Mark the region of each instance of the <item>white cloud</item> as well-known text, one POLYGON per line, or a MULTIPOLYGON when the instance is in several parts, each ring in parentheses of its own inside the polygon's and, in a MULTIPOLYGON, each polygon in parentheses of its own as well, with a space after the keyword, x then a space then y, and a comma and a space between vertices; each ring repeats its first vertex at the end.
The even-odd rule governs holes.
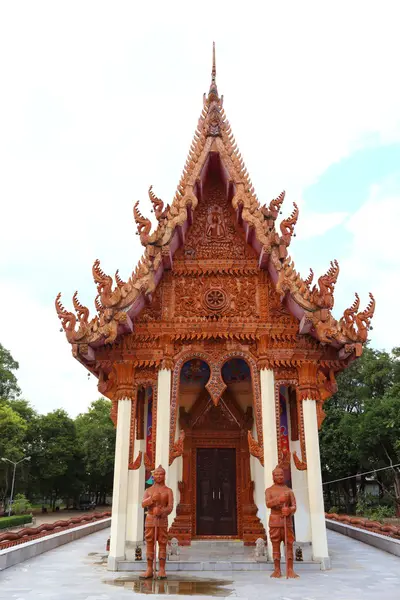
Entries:
POLYGON ((19 362, 20 369, 16 373, 25 398, 33 400, 35 407, 42 412, 64 407, 72 416, 85 411, 89 403, 101 396, 97 390, 97 380, 91 375, 89 379, 84 368, 72 358, 70 345, 66 343, 64 332, 59 332, 60 326, 52 305, 45 306, 35 301, 30 290, 22 284, 2 285, 2 292, 0 296, 0 314, 8 317, 2 319, 1 330, 1 342, 19 362), (12 312, 10 316, 10 298, 12 298, 12 312))
POLYGON ((373 345, 379 348, 389 350, 400 343, 400 324, 396 316, 396 301, 400 293, 400 258, 397 225, 400 221, 400 181, 390 179, 372 187, 369 197, 357 212, 347 221, 346 228, 352 235, 352 241, 349 253, 346 259, 341 261, 341 269, 339 295, 336 293, 337 303, 343 310, 344 293, 346 289, 347 305, 352 301, 348 296, 350 290, 357 290, 362 298, 361 310, 369 301, 368 292, 372 292, 376 300, 376 310, 373 322, 373 330, 370 335, 373 345))
POLYGON ((344 212, 320 213, 306 211, 305 214, 300 213, 299 219, 295 231, 299 240, 303 240, 318 236, 322 236, 330 230, 342 224, 345 220, 348 214, 349 213, 344 212))
MULTIPOLYGON (((261 201, 268 201, 285 187, 289 205, 294 199, 302 209, 297 231, 300 239, 340 224, 346 216, 329 206, 330 216, 308 212, 302 200, 303 191, 330 166, 372 139, 383 142, 400 140, 400 87, 395 76, 400 47, 397 2, 343 2, 246 2, 202 2, 201 7, 188 2, 54 2, 33 2, 3 3, 0 9, 1 94, 0 99, 0 196, 2 200, 0 251, 1 296, 0 339, 21 363, 20 377, 24 392, 42 411, 61 404, 74 413, 97 395, 83 368, 70 357, 69 347, 59 332, 52 304, 57 291, 63 291, 66 305, 77 287, 82 301, 92 307, 95 293, 90 271, 94 258, 101 258, 103 268, 112 274, 119 266, 123 277, 128 277, 142 251, 131 219, 133 200, 142 199, 142 212, 148 211, 147 188, 153 182, 156 193, 170 202, 178 182, 209 81, 212 39, 217 42, 217 79, 234 132, 261 201)), ((382 329, 389 330, 387 315, 382 313, 382 329)), ((370 280, 371 272, 357 271, 370 280)))

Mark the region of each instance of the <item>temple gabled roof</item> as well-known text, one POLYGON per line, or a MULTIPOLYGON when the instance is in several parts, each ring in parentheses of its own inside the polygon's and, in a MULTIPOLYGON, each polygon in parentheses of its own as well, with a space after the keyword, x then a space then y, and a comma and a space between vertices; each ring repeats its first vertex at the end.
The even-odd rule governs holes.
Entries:
POLYGON ((227 182, 231 189, 232 205, 245 232, 247 241, 256 251, 260 268, 268 271, 284 304, 299 321, 299 334, 309 333, 321 342, 335 347, 342 359, 353 354, 359 356, 366 341, 376 302, 371 293, 369 305, 359 313, 359 296, 338 321, 331 314, 334 303, 334 289, 339 273, 339 266, 336 260, 332 262, 326 273, 319 277, 318 284, 312 286, 313 272, 304 280, 296 270, 288 250, 299 214, 296 203, 291 214, 276 227, 276 221, 285 198, 285 191, 267 205, 260 205, 223 108, 223 97, 219 96, 216 80, 215 48, 214 46, 211 83, 208 95, 204 95, 203 107, 179 184, 171 205, 165 206, 149 187, 149 195, 157 221, 157 228, 152 232, 151 221, 140 213, 138 202, 134 206, 134 216, 141 242, 145 249, 143 256, 127 282, 123 282, 116 271, 115 280, 101 270, 99 259, 95 261, 92 271, 97 290, 95 305, 97 313, 90 321, 88 309, 80 304, 76 292, 73 297, 75 313, 69 312, 62 306, 60 293, 56 299, 56 309, 69 342, 75 346, 75 354, 88 363, 94 359, 94 349, 104 344, 114 342, 119 334, 133 331, 133 322, 144 306, 150 302, 164 270, 172 268, 175 250, 184 244, 185 235, 195 216, 204 177, 210 157, 215 153, 219 155, 227 182))

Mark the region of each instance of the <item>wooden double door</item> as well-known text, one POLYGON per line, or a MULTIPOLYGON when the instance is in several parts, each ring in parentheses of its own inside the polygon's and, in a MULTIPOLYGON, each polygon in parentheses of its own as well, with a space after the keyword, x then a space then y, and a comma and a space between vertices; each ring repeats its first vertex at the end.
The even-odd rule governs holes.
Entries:
POLYGON ((196 535, 201 536, 234 536, 238 534, 237 528, 236 459, 236 448, 196 448, 196 535))

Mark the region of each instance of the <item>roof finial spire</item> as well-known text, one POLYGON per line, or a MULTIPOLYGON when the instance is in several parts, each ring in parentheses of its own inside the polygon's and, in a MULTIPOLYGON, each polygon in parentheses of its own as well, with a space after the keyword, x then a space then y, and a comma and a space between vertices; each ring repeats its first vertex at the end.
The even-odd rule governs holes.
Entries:
POLYGON ((218 88, 217 90, 216 79, 216 69, 215 48, 215 42, 213 42, 213 52, 212 73, 211 82, 208 96, 208 100, 209 102, 214 101, 219 101, 218 88))
POLYGON ((216 79, 216 66, 215 47, 215 42, 213 42, 213 53, 212 72, 212 83, 215 83, 216 79))

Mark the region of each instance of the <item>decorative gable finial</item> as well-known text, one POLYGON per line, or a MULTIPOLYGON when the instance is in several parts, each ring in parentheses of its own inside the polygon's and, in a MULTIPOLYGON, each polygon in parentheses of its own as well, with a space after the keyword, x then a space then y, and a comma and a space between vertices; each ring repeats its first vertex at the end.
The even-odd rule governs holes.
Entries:
POLYGON ((215 42, 213 42, 213 53, 212 72, 212 83, 215 83, 216 81, 216 65, 215 46, 215 42))
POLYGON ((218 88, 217 90, 216 79, 216 69, 215 46, 215 42, 213 42, 213 57, 212 64, 211 83, 208 96, 208 101, 210 102, 215 101, 219 101, 218 88))

